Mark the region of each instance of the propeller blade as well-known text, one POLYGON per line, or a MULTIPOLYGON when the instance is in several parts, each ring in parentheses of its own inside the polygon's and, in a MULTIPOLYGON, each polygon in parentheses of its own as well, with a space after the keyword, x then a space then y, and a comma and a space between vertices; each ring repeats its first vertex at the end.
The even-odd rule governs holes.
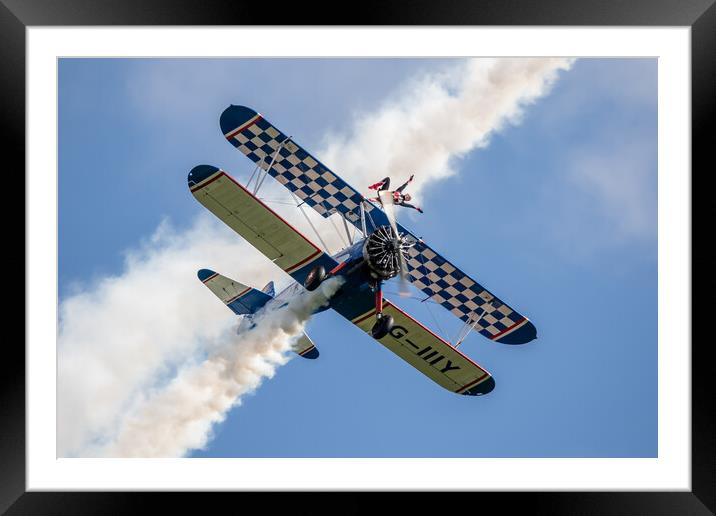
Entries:
POLYGON ((402 243, 397 228, 394 209, 394 200, 392 192, 386 190, 378 191, 380 200, 390 224, 393 234, 393 241, 397 249, 399 261, 399 296, 406 297, 410 295, 408 274, 407 273, 407 268, 401 247, 402 243))
POLYGON ((379 196, 381 203, 389 221, 391 228, 393 231, 393 238, 396 239, 398 238, 397 226, 396 225, 394 207, 394 201, 392 192, 385 190, 381 190, 383 191, 379 191, 379 196))
POLYGON ((403 254, 401 249, 399 252, 400 272, 399 277, 400 277, 398 294, 399 293, 400 297, 406 297, 410 296, 409 281, 407 273, 407 268, 403 254))

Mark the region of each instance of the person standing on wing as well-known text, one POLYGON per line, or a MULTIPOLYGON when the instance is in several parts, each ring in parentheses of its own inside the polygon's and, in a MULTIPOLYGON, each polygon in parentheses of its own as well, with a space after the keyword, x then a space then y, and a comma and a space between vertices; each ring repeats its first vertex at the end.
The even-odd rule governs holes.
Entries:
MULTIPOLYGON (((409 179, 402 185, 394 191, 392 192, 393 196, 394 204, 405 207, 412 208, 422 213, 424 212, 421 208, 408 203, 412 198, 410 194, 406 193, 402 193, 404 189, 413 179, 415 175, 411 175, 409 179)), ((380 191, 388 190, 390 185, 390 178, 386 176, 383 180, 368 187, 370 189, 380 191)), ((379 197, 368 200, 375 201, 380 201, 379 197)))

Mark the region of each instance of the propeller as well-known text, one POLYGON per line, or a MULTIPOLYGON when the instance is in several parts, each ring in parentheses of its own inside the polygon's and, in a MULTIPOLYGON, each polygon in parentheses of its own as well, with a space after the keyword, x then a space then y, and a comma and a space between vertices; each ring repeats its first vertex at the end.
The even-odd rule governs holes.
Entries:
POLYGON ((393 245, 397 252, 399 263, 399 295, 402 297, 410 296, 408 273, 403 253, 403 251, 413 245, 405 242, 398 232, 395 218, 393 193, 387 190, 382 190, 378 192, 381 203, 388 219, 392 230, 392 235, 393 245))

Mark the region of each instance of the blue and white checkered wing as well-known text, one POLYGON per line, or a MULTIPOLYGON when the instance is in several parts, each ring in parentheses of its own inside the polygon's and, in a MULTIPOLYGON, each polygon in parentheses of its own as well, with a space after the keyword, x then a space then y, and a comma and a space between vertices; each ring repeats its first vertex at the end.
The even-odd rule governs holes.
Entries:
POLYGON ((411 283, 469 325, 474 325, 474 330, 492 340, 509 344, 520 344, 528 342, 536 338, 536 328, 528 319, 509 306, 431 248, 419 240, 414 247, 410 249, 407 262, 411 283))
MULTIPOLYGON (((244 106, 231 105, 222 114, 220 118, 221 129, 227 140, 262 169, 268 170, 269 174, 291 191, 304 202, 325 217, 337 212, 341 213, 353 225, 360 228, 360 210, 359 206, 363 196, 339 177, 312 155, 254 110, 244 106)), ((365 207, 370 211, 377 209, 371 205, 365 207)))

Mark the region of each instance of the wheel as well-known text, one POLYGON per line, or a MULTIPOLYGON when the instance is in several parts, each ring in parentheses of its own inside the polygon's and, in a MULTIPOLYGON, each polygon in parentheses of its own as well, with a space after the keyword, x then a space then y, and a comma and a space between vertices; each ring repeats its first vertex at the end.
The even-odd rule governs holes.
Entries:
POLYGON ((391 330, 394 324, 394 320, 392 316, 388 315, 389 316, 384 316, 378 319, 371 331, 371 335, 376 339, 380 339, 387 335, 391 330))
POLYGON ((324 266, 315 266, 309 273, 304 282, 304 287, 309 291, 313 291, 319 286, 326 276, 326 272, 324 266))

